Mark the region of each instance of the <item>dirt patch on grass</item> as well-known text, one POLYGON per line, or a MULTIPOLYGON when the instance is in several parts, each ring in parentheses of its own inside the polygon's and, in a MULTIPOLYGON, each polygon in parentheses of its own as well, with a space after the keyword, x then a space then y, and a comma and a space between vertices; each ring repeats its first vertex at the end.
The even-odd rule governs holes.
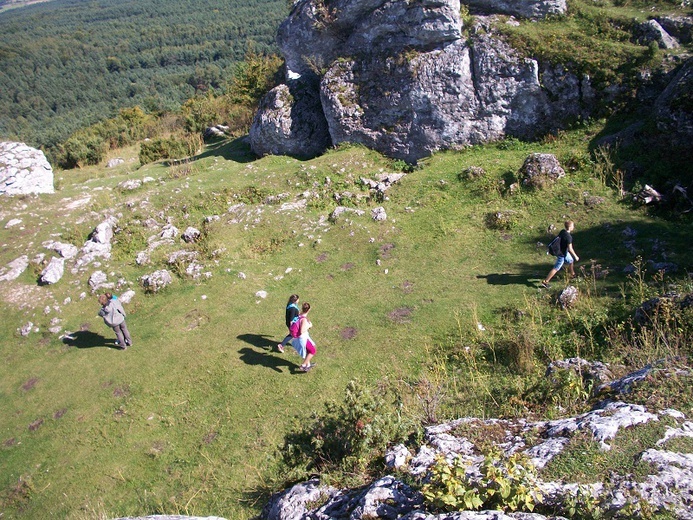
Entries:
POLYGON ((413 290, 413 286, 414 286, 413 282, 407 281, 405 280, 402 285, 402 288, 403 292, 407 293, 407 294, 412 292, 413 290))
POLYGON ((382 259, 386 259, 390 258, 391 254, 390 255, 391 250, 395 248, 395 245, 391 243, 386 243, 380 247, 380 255, 382 259))
POLYGON ((343 271, 347 271, 352 269, 356 266, 355 265, 354 263, 346 263, 341 266, 341 270, 343 271))
POLYGON ((409 319, 413 313, 414 309, 407 307, 403 307, 394 310, 389 313, 388 318, 394 322, 400 324, 407 323, 410 321, 409 319))
POLYGON ((39 378, 31 378, 24 383, 21 388, 25 391, 28 391, 34 388, 37 383, 39 382, 39 378))
POLYGON ((326 261, 328 257, 327 253, 322 253, 316 258, 316 262, 318 263, 322 263, 326 261))
POLYGON ((35 431, 39 429, 43 423, 43 419, 38 419, 29 424, 28 429, 31 431, 35 431))
POLYGON ((185 315, 184 322, 186 331, 190 331, 208 324, 210 320, 209 316, 196 309, 194 309, 185 315))
POLYGON ((118 398, 121 397, 126 397, 130 394, 130 390, 128 386, 126 385, 124 386, 115 388, 113 392, 113 396, 118 398))
POLYGON ((63 417, 67 411, 66 407, 57 411, 53 414, 53 419, 59 419, 63 417))
POLYGON ((207 445, 211 444, 217 437, 218 436, 218 432, 214 431, 207 433, 203 438, 203 442, 206 446, 207 445))
POLYGON ((352 339, 356 336, 357 332, 357 329, 353 327, 346 327, 340 331, 340 335, 342 339, 348 340, 352 339))
POLYGON ((3 442, 3 447, 9 447, 13 446, 17 444, 17 442, 16 438, 11 438, 9 439, 8 439, 3 442))
POLYGON ((0 300, 4 301, 20 309, 32 308, 31 309, 42 307, 47 300, 47 295, 37 286, 8 282, 0 284, 0 300))

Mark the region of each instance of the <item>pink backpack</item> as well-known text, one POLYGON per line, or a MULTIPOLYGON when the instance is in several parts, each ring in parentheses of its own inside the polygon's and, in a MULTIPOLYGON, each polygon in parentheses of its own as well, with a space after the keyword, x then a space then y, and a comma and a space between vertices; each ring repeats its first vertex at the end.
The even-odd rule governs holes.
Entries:
POLYGON ((295 317, 291 322, 289 328, 290 333, 293 338, 298 338, 300 334, 300 326, 301 320, 305 317, 299 316, 295 317))

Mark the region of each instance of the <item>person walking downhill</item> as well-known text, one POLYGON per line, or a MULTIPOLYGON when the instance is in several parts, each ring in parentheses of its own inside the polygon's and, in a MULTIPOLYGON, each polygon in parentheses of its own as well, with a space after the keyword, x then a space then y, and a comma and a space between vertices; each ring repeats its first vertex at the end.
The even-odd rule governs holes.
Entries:
POLYGON ((316 353, 316 346, 309 334, 309 329, 312 328, 312 323, 308 317, 308 314, 311 308, 310 303, 306 302, 302 304, 302 312, 299 316, 299 320, 300 328, 298 337, 293 339, 294 348, 300 353, 305 351, 305 356, 300 369, 306 373, 316 365, 310 361, 316 353))
POLYGON ((280 353, 284 353, 284 347, 290 343, 293 338, 290 329, 291 322, 299 316, 300 312, 297 304, 299 300, 299 294, 291 294, 287 303, 285 314, 285 319, 286 325, 289 330, 289 332, 281 342, 277 345, 277 349, 280 353))
POLYGON ((102 317, 106 325, 113 328, 117 339, 116 344, 122 350, 126 350, 128 346, 132 346, 132 340, 129 331, 125 322, 126 314, 119 300, 115 299, 106 294, 102 294, 97 298, 102 307, 99 311, 98 315, 102 317))
POLYGON ((571 278, 575 276, 574 267, 574 263, 580 260, 573 247, 573 238, 571 234, 575 227, 573 220, 564 221, 564 229, 559 233, 560 243, 560 253, 556 258, 555 264, 541 284, 545 288, 549 288, 549 283, 562 267, 565 263, 571 278))

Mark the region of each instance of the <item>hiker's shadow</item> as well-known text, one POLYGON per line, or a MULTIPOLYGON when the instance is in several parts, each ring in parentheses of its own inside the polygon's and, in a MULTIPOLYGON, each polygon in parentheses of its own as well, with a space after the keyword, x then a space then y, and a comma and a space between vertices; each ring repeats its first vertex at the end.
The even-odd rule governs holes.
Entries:
POLYGON ((486 279, 488 284, 493 285, 524 285, 530 287, 534 287, 536 284, 530 281, 529 276, 520 274, 498 273, 491 273, 493 274, 481 275, 477 275, 477 279, 486 279))
POLYGON ((262 351, 259 352, 249 347, 245 347, 239 350, 241 360, 249 365, 260 365, 271 369, 282 374, 284 367, 292 373, 299 373, 301 369, 299 365, 290 361, 278 353, 274 354, 270 352, 262 351))
POLYGON ((249 365, 259 365, 267 367, 277 372, 283 372, 282 368, 285 367, 292 373, 296 373, 300 372, 300 366, 283 357, 289 355, 291 348, 286 348, 286 354, 272 353, 277 344, 269 336, 256 334, 241 334, 236 337, 255 347, 262 349, 261 351, 246 347, 239 350, 241 360, 249 365))
POLYGON ((237 339, 241 340, 255 347, 261 348, 264 350, 271 350, 277 343, 272 340, 271 336, 256 334, 241 334, 237 336, 237 339))
POLYGON ((78 331, 63 337, 62 341, 66 345, 82 349, 99 347, 103 347, 115 349, 120 349, 115 344, 113 340, 107 340, 104 336, 87 330, 88 331, 78 331))

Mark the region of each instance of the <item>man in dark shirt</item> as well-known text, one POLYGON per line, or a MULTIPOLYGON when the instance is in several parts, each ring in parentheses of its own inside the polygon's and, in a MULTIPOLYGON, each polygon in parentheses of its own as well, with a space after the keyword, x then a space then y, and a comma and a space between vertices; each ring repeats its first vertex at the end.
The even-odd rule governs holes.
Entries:
POLYGON ((556 261, 553 267, 541 284, 545 288, 549 288, 549 282, 562 267, 564 263, 567 264, 571 278, 575 276, 574 269, 574 262, 580 261, 578 256, 573 249, 573 238, 571 234, 575 227, 573 221, 567 220, 564 224, 565 229, 559 233, 561 254, 556 257, 556 261))

